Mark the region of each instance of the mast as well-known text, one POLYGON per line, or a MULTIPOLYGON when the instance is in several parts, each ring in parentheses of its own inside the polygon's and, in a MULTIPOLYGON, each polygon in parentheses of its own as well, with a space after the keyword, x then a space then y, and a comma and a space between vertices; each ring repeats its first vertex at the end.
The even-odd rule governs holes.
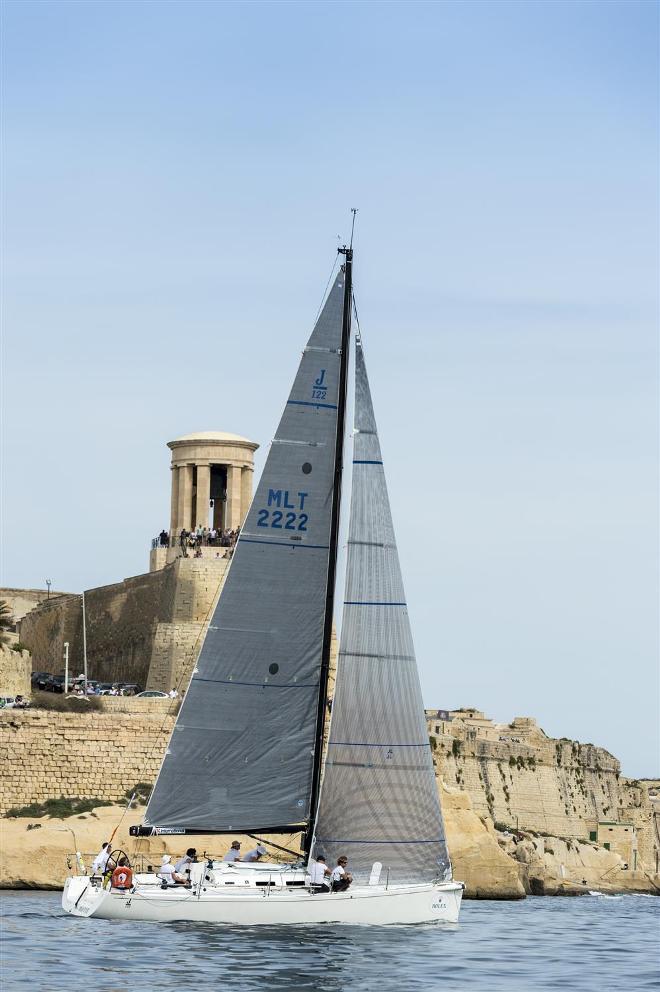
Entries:
POLYGON ((323 639, 316 726, 316 738, 311 790, 310 819, 302 848, 308 855, 311 848, 320 788, 322 766, 323 742, 327 709, 327 695, 329 675, 339 530, 343 464, 343 457, 351 317, 353 248, 344 246, 337 251, 347 259, 342 267, 345 275, 341 335, 341 352, 333 492, 331 521, 323 639))

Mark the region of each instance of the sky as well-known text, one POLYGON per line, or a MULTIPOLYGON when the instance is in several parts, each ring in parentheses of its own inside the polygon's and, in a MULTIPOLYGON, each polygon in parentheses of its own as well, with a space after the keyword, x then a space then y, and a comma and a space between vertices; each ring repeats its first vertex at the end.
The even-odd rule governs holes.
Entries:
POLYGON ((147 571, 150 540, 169 521, 169 440, 194 430, 224 430, 258 440, 261 467, 341 241, 350 233, 350 208, 359 207, 355 246, 355 287, 426 706, 476 706, 500 722, 532 714, 549 735, 596 743, 615 753, 628 776, 658 775, 658 6, 652 2, 238 3, 4 2, 3 15, 2 153, 3 235, 2 578, 6 586, 78 591, 147 571))

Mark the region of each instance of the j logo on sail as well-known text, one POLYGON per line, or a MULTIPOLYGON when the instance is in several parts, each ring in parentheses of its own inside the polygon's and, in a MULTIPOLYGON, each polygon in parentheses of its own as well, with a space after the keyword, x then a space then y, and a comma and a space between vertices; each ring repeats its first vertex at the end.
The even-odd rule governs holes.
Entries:
POLYGON ((312 399, 326 399, 327 386, 325 382, 325 374, 326 370, 322 369, 318 377, 315 379, 312 391, 312 399))

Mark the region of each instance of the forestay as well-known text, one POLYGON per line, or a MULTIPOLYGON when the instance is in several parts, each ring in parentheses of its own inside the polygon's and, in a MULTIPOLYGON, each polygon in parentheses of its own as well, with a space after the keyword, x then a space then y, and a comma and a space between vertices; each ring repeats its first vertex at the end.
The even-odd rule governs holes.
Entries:
POLYGON ((307 823, 310 818, 310 800, 328 565, 338 402, 344 274, 338 274, 304 353, 260 481, 237 544, 225 585, 213 616, 146 813, 146 825, 212 831, 262 831, 307 823))
POLYGON ((421 882, 448 875, 449 862, 441 813, 383 467, 362 347, 359 340, 356 347, 356 388, 353 475, 347 558, 346 588, 335 696, 312 855, 323 853, 330 865, 342 853, 349 858, 349 869, 358 880, 367 881, 375 861, 383 864, 381 882, 421 882))

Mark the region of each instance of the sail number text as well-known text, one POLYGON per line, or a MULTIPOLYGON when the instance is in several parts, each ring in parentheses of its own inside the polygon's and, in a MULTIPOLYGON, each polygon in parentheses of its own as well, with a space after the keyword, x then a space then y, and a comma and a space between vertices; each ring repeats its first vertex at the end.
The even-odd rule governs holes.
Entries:
POLYGON ((308 492, 291 493, 287 490, 279 490, 269 489, 268 496, 268 507, 273 509, 262 509, 258 510, 257 526, 262 527, 269 527, 277 529, 307 531, 308 514, 303 511, 308 492))

